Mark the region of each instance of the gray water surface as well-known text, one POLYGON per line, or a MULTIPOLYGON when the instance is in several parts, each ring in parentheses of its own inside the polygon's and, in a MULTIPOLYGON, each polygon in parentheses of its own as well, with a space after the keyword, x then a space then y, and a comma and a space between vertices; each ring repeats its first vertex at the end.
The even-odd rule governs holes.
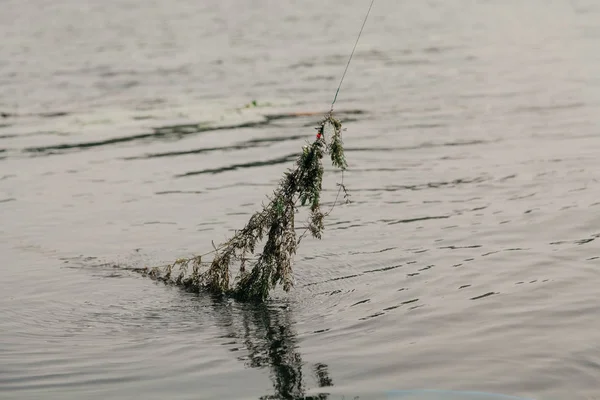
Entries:
MULTIPOLYGON (((600 283, 600 139, 600 4, 594 0, 376 1, 335 107, 342 121, 349 168, 344 178, 353 202, 333 209, 322 241, 303 240, 295 261, 295 290, 260 306, 186 293, 116 267, 154 266, 207 250, 241 227, 276 185, 329 107, 369 2, 190 0, 25 1, 7 0, 0 11, 0 399, 354 399, 387 399, 391 390, 422 389, 486 391, 536 399, 587 399, 600 397, 600 301, 596 298, 600 283), (243 108, 254 99, 260 107, 243 108)), ((324 200, 331 205, 340 175, 327 168, 324 200)))

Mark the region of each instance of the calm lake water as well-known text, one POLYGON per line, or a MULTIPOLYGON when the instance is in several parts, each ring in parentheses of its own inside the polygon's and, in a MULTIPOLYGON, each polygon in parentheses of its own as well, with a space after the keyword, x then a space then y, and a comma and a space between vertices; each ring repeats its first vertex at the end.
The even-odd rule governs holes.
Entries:
MULTIPOLYGON (((296 287, 288 294, 277 292, 267 305, 255 306, 188 294, 114 266, 139 267, 160 265, 182 256, 208 251, 244 224, 278 182, 329 107, 370 1, 113 0, 89 2, 73 0, 3 1, 0 13, 0 333, 0 399, 388 399, 392 390, 419 389, 486 391, 536 399, 600 399, 600 179, 600 3, 594 0, 512 0, 402 1, 376 0, 335 107, 342 121, 349 168, 344 178, 353 202, 336 208, 328 220, 324 239, 303 241, 295 262, 296 287), (255 99, 260 107, 243 108, 255 99)), ((327 169, 325 201, 332 203, 339 175, 327 169)))

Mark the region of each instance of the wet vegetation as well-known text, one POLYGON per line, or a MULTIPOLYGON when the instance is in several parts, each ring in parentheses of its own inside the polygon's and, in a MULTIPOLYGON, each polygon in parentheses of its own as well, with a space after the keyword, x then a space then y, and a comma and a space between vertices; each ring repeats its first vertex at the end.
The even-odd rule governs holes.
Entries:
POLYGON ((294 168, 287 170, 276 189, 261 210, 252 215, 245 227, 235 232, 229 240, 217 246, 213 244, 213 250, 205 254, 179 259, 165 267, 145 268, 138 271, 152 278, 196 292, 206 290, 213 293, 229 295, 240 300, 263 301, 267 299, 271 290, 280 285, 287 293, 293 286, 292 261, 302 238, 308 234, 318 239, 322 238, 325 217, 332 211, 342 193, 347 202, 348 196, 343 180, 343 171, 347 168, 342 139, 342 123, 329 111, 318 125, 314 141, 303 146, 301 154, 297 157, 294 168), (337 183, 339 188, 333 206, 325 213, 321 207, 321 196, 324 168, 322 159, 328 155, 333 166, 342 171, 342 182, 337 183), (306 230, 297 237, 295 219, 301 208, 308 210, 306 230), (232 277, 232 270, 238 268, 238 273, 232 277), (212 261, 204 260, 211 255, 212 261), (262 251, 257 251, 262 244, 262 251))

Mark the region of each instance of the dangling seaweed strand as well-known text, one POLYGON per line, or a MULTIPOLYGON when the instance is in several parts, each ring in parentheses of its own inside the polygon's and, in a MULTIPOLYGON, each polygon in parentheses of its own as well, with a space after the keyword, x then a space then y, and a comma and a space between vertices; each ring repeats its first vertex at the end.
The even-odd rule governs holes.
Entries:
POLYGON ((255 213, 241 230, 235 232, 231 238, 218 246, 213 245, 213 251, 189 258, 182 258, 164 267, 144 268, 135 270, 149 277, 169 284, 173 284, 194 292, 207 290, 213 293, 229 295, 240 300, 265 301, 270 291, 280 284, 287 293, 293 286, 292 261, 302 238, 309 233, 315 238, 321 239, 324 228, 324 218, 332 212, 342 191, 347 202, 348 194, 343 181, 343 173, 347 167, 342 138, 342 124, 333 114, 333 108, 348 68, 374 2, 372 0, 355 44, 335 94, 330 110, 319 123, 315 140, 305 145, 295 163, 294 168, 288 169, 261 211, 255 213), (343 172, 334 203, 326 213, 321 210, 321 197, 324 168, 321 160, 328 155, 333 166, 343 172), (306 229, 300 236, 296 237, 295 216, 301 207, 309 207, 306 229), (232 284, 231 267, 238 265, 238 273, 232 284), (262 253, 256 253, 256 247, 264 241, 262 253), (202 259, 212 253, 213 257, 209 263, 202 259), (248 266, 249 261, 253 263, 252 268, 248 266))

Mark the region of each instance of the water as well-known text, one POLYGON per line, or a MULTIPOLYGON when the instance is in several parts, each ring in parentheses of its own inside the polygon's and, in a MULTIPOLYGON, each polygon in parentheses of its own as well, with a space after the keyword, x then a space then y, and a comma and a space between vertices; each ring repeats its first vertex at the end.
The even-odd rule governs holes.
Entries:
MULTIPOLYGON (((266 398, 387 399, 394 390, 426 389, 484 391, 534 399, 597 398, 600 361, 597 291, 600 257, 599 111, 600 7, 594 0, 376 2, 335 107, 344 124, 349 169, 345 179, 353 203, 334 209, 322 241, 304 240, 295 263, 296 288, 288 295, 279 293, 265 306, 253 306, 183 293, 112 266, 152 266, 209 249, 244 224, 277 182, 329 106, 368 5, 364 2, 179 1, 4 1, 0 15, 0 255, 0 399, 106 399, 110 398, 251 399, 266 398), (261 107, 243 108, 254 99, 261 107)), ((327 173, 327 202, 333 200, 337 175, 327 173)))

